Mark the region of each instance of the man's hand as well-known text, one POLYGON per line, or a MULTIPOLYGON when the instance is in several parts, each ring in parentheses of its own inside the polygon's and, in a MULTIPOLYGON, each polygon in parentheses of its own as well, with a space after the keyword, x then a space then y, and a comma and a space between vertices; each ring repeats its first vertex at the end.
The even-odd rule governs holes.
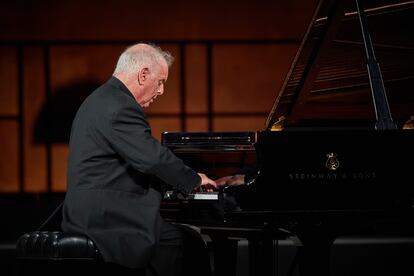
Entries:
POLYGON ((227 176, 216 179, 216 183, 219 188, 222 188, 226 186, 236 186, 245 184, 245 175, 243 174, 237 174, 235 175, 227 176))
POLYGON ((208 177, 204 174, 202 173, 198 173, 201 179, 201 185, 195 189, 198 191, 204 191, 211 192, 218 189, 218 187, 216 181, 213 180, 208 177))

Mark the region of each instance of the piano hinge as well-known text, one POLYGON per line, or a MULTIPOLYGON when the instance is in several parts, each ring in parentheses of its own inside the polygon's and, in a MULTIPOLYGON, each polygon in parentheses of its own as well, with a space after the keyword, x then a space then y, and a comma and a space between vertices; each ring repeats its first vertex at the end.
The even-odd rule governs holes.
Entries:
POLYGON ((407 122, 406 121, 402 128, 405 129, 414 129, 414 116, 413 114, 407 122))
POLYGON ((280 116, 276 122, 272 124, 272 126, 270 130, 273 131, 279 131, 283 130, 283 127, 286 117, 282 115, 283 116, 280 116))

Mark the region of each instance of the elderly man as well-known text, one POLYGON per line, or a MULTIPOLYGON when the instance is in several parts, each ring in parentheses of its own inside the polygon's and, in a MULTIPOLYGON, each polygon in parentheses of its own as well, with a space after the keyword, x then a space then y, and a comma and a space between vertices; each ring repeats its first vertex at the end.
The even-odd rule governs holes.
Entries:
MULTIPOLYGON (((128 47, 120 56, 112 77, 104 84, 91 93, 81 105, 73 122, 70 139, 68 165, 67 190, 63 212, 62 230, 69 232, 86 234, 95 242, 105 261, 117 264, 129 268, 143 268, 155 275, 182 275, 184 245, 183 230, 163 221, 159 213, 160 202, 162 197, 162 185, 166 184, 183 193, 188 193, 201 185, 216 188, 216 183, 205 175, 192 170, 153 137, 143 109, 151 104, 156 98, 164 93, 164 85, 168 77, 168 70, 174 58, 154 44, 139 43, 128 47)), ((199 259, 207 257, 199 255, 199 259)), ((205 267, 207 275, 209 267, 205 267)))

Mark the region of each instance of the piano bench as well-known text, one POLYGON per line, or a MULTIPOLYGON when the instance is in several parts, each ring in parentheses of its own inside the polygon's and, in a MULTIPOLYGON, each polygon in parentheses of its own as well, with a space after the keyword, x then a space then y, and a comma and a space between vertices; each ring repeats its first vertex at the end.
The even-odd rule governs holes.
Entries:
POLYGON ((66 233, 59 231, 33 231, 22 235, 18 240, 16 245, 17 255, 17 275, 21 276, 28 275, 71 275, 101 275, 140 275, 139 271, 122 267, 116 264, 107 263, 102 260, 100 253, 93 241, 84 235, 66 233))

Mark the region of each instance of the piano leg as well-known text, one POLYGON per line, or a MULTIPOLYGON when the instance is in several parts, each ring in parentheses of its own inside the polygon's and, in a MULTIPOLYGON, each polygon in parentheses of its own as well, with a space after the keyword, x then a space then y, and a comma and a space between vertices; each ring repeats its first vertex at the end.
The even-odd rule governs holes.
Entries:
POLYGON ((298 246, 297 259, 299 270, 301 276, 309 276, 313 275, 324 276, 329 276, 330 272, 330 256, 332 244, 336 238, 336 232, 322 226, 314 226, 316 227, 307 228, 302 231, 297 232, 297 236, 300 241, 301 245, 298 246))
POLYGON ((248 241, 248 268, 249 276, 262 275, 275 275, 274 271, 277 267, 275 261, 277 261, 277 254, 275 254, 277 249, 274 245, 274 239, 267 237, 262 237, 260 238, 250 238, 248 241))
MULTIPOLYGON (((274 245, 275 240, 271 237, 255 236, 248 236, 248 276, 267 275, 275 275, 274 271, 277 269, 275 261, 277 261, 277 249, 274 245)), ((239 240, 235 239, 231 239, 225 235, 219 235, 210 235, 212 242, 212 246, 214 258, 214 276, 236 276, 237 272, 237 260, 238 244, 239 240)))
POLYGON ((290 234, 273 227, 260 229, 248 228, 235 228, 231 230, 218 228, 202 228, 202 232, 210 237, 214 258, 214 276, 236 276, 237 270, 237 261, 238 243, 240 239, 247 239, 248 243, 248 275, 251 276, 263 275, 264 276, 277 275, 276 271, 277 267, 277 248, 275 245, 275 241, 287 238, 290 234))
POLYGON ((214 272, 214 276, 236 276, 237 268, 237 260, 238 240, 234 239, 230 239, 227 235, 219 233, 210 234, 212 248, 213 252, 214 268, 213 267, 214 272))

